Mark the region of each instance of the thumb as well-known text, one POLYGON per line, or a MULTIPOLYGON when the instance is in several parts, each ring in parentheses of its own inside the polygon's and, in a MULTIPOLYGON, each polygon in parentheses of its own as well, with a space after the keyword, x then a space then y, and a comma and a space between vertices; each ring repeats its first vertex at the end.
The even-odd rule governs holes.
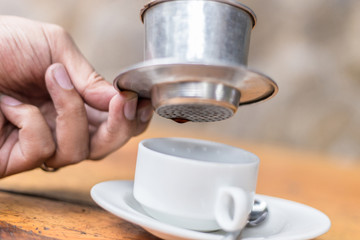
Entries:
POLYGON ((47 37, 52 57, 52 63, 62 63, 65 67, 76 89, 87 104, 99 110, 106 111, 108 110, 109 103, 113 96, 117 93, 113 86, 97 73, 91 65, 82 54, 79 50, 69 34, 62 28, 56 25, 48 24, 44 24, 44 31, 47 37))

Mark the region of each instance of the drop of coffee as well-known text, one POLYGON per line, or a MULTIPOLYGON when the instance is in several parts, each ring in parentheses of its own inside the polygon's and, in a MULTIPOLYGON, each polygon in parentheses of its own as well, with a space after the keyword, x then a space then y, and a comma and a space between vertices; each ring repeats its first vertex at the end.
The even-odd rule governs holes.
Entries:
POLYGON ((172 120, 180 124, 182 124, 190 121, 191 120, 180 118, 173 118, 170 120, 172 120))

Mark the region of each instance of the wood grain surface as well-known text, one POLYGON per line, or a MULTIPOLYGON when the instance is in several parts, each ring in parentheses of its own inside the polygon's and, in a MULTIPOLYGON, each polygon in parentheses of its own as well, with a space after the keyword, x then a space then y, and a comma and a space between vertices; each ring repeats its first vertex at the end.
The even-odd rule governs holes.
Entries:
MULTIPOLYGON (((135 138, 118 151, 99 162, 86 161, 80 164, 64 168, 54 173, 46 173, 40 170, 36 170, 16 175, 0 180, 0 239, 130 239, 134 240, 147 239, 157 239, 139 227, 123 220, 103 210, 92 201, 89 194, 91 187, 97 183, 104 181, 118 179, 133 179, 134 175, 137 149, 138 142, 144 138, 169 136, 190 137, 209 139, 208 136, 201 136, 185 132, 167 133, 157 129, 152 129, 139 137, 135 138)), ((257 193, 283 198, 306 204, 319 210, 328 215, 332 222, 332 226, 329 232, 321 236, 316 240, 349 240, 360 239, 360 168, 359 162, 324 154, 302 151, 274 145, 245 142, 234 139, 216 139, 217 141, 226 143, 243 148, 258 155, 261 160, 257 189, 257 193)))

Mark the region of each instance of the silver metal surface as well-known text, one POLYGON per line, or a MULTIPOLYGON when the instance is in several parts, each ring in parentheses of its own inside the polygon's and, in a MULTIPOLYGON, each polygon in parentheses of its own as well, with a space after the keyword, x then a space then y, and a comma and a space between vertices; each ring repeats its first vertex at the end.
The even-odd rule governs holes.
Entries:
MULTIPOLYGON (((245 5, 241 3, 237 0, 207 0, 210 1, 214 1, 227 4, 241 9, 246 12, 252 17, 253 21, 253 28, 256 24, 257 20, 257 18, 255 14, 250 8, 245 5)), ((170 1, 168 0, 150 0, 148 4, 145 5, 143 9, 140 10, 141 19, 144 23, 144 16, 147 10, 155 5, 160 3, 170 1)))
POLYGON ((114 86, 119 90, 129 90, 138 93, 140 97, 151 98, 154 109, 161 116, 182 121, 206 122, 224 120, 234 115, 238 106, 263 101, 276 95, 278 88, 275 82, 266 76, 246 68, 248 55, 251 30, 256 21, 256 17, 250 9, 234 0, 155 0, 147 4, 141 13, 145 28, 145 61, 130 67, 119 74, 114 81, 114 86))
POLYGON ((225 102, 228 104, 232 105, 235 110, 238 106, 240 101, 240 92, 235 88, 219 83, 208 82, 202 81, 181 81, 183 82, 166 83, 155 85, 152 89, 151 93, 151 97, 154 107, 156 108, 168 101, 175 98, 195 99, 208 99, 219 102, 225 102))
POLYGON ((240 93, 240 98, 239 105, 249 104, 269 99, 277 94, 278 88, 277 84, 268 77, 262 74, 250 70, 244 66, 228 65, 201 64, 195 63, 181 63, 168 59, 147 61, 133 66, 121 72, 114 81, 114 87, 118 90, 130 90, 138 93, 140 97, 147 98, 151 98, 151 91, 154 86, 165 83, 192 82, 197 81, 222 84, 237 89, 240 93))
POLYGON ((256 199, 254 202, 254 204, 251 212, 248 219, 247 227, 255 227, 262 223, 267 217, 269 213, 267 204, 264 200, 256 199))
POLYGON ((189 102, 183 104, 177 103, 166 105, 161 106, 156 109, 156 113, 165 118, 171 119, 179 123, 185 123, 189 121, 194 122, 212 122, 224 120, 231 117, 234 113, 233 109, 229 108, 223 106, 210 103, 206 101, 204 102, 193 102, 189 103, 189 102))
POLYGON ((153 59, 168 58, 178 59, 179 62, 217 63, 246 65, 247 61, 250 39, 250 35, 254 22, 252 17, 246 10, 216 1, 200 0, 178 0, 176 1, 163 1, 153 6, 146 11, 144 15, 145 35, 145 60, 153 59))
POLYGON ((155 85, 151 91, 151 97, 153 105, 160 116, 182 122, 182 121, 203 122, 212 122, 226 119, 232 116, 236 111, 240 101, 240 93, 237 89, 220 83, 216 83, 201 81, 184 81, 182 82, 166 83, 155 85))

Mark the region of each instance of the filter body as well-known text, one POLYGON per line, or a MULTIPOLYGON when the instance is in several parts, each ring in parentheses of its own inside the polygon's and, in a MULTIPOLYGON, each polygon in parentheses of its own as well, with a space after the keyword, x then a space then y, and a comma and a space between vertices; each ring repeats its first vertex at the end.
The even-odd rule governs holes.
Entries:
POLYGON ((245 6, 233 0, 156 0, 151 2, 140 12, 145 26, 145 40, 144 61, 121 72, 114 82, 114 86, 120 90, 129 90, 137 92, 142 97, 151 98, 155 111, 161 116, 179 121, 208 122, 224 120, 234 115, 239 105, 253 103, 267 99, 275 95, 278 89, 276 83, 264 75, 247 69, 247 63, 251 31, 255 24, 256 20, 255 14, 245 6))

